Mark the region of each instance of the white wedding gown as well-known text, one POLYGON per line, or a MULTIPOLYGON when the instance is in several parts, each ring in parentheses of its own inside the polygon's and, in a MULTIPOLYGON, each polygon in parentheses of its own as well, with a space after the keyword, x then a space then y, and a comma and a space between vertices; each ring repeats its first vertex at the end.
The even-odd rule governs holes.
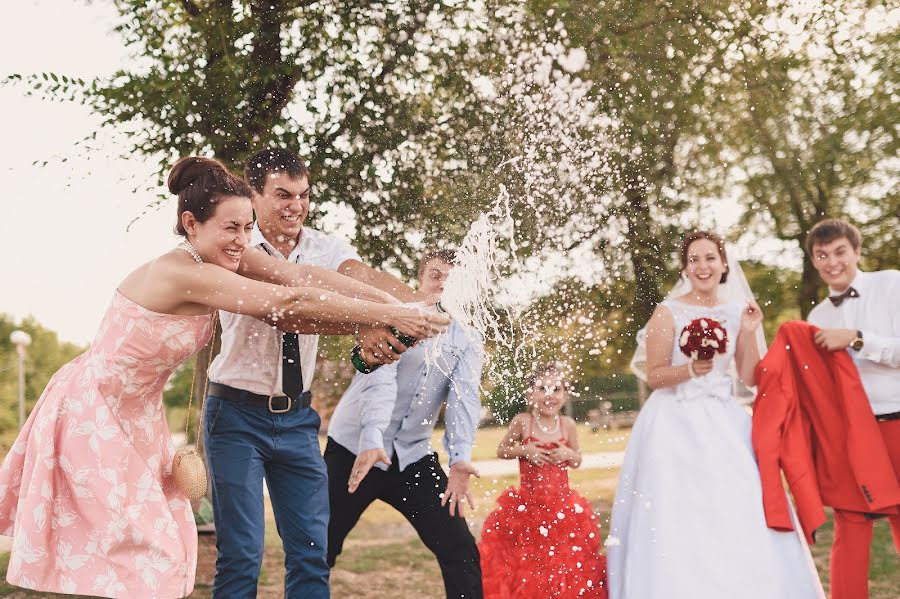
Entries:
POLYGON ((777 532, 765 526, 760 479, 751 443, 751 416, 734 398, 728 368, 733 359, 743 305, 729 302, 713 308, 694 306, 673 299, 665 302, 675 320, 672 362, 675 366, 688 362, 676 343, 682 329, 694 318, 708 317, 716 319, 728 330, 728 353, 716 357, 714 370, 706 376, 653 392, 635 422, 626 452, 613 507, 607 548, 609 599, 817 599, 825 597, 805 540, 798 532, 777 532))

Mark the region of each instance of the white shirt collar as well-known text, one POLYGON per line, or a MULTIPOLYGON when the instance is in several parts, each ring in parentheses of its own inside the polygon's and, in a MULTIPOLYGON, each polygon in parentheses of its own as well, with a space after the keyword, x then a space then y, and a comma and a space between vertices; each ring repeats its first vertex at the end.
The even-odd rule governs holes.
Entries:
POLYGON ((299 253, 308 235, 305 235, 306 227, 302 227, 299 235, 298 242, 294 247, 289 256, 285 258, 278 249, 273 246, 265 237, 261 231, 258 221, 256 221, 251 232, 250 245, 257 247, 264 246, 269 250, 279 256, 291 261, 296 261, 295 259, 299 253))
MULTIPOLYGON (((852 287, 858 291, 856 292, 861 292, 861 287, 865 285, 864 281, 867 273, 861 270, 857 269, 857 273, 847 289, 852 287)), ((838 291, 830 287, 829 288, 829 295, 832 296, 840 295, 846 291, 846 289, 843 291, 838 291)))

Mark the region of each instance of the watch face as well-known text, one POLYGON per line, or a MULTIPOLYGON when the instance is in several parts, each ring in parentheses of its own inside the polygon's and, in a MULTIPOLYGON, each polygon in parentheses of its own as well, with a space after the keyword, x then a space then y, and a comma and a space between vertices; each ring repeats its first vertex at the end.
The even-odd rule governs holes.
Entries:
POLYGON ((863 341, 861 338, 857 337, 851 344, 851 348, 858 351, 858 350, 862 349, 863 345, 863 341))

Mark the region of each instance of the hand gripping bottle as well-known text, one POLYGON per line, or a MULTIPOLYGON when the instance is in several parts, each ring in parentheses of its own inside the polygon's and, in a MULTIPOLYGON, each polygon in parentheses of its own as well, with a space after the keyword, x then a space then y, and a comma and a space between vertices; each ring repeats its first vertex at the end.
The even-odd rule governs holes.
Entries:
MULTIPOLYGON (((362 357, 360 345, 356 345, 351 352, 351 361, 358 372, 368 374, 378 369, 382 364, 368 365, 362 357)), ((401 334, 395 327, 390 327, 391 332, 407 349, 416 343, 417 339, 401 334)), ((442 313, 446 312, 439 302, 434 307, 438 312, 442 313)), ((400 348, 394 348, 395 350, 400 348)))

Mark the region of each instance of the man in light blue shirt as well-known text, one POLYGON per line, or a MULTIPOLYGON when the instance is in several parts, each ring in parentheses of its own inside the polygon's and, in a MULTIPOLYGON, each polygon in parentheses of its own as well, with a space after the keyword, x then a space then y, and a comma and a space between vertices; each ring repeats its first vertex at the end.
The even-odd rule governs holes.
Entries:
MULTIPOLYGON (((473 507, 468 480, 477 473, 471 462, 471 452, 480 413, 480 383, 484 346, 474 332, 455 320, 445 334, 418 344, 404 352, 399 362, 383 366, 370 374, 357 374, 336 408, 329 426, 329 437, 324 457, 328 469, 331 516, 328 532, 328 564, 333 567, 345 539, 369 504, 379 499, 394 507, 407 518, 441 565, 447 598, 482 599, 480 555, 464 517, 464 499, 473 507), (451 461, 449 479, 440 465, 430 441, 436 421, 443 406, 446 430, 442 441, 451 461)), ((419 266, 419 291, 426 294, 441 293, 456 256, 452 251, 442 250, 426 254, 419 266)))

